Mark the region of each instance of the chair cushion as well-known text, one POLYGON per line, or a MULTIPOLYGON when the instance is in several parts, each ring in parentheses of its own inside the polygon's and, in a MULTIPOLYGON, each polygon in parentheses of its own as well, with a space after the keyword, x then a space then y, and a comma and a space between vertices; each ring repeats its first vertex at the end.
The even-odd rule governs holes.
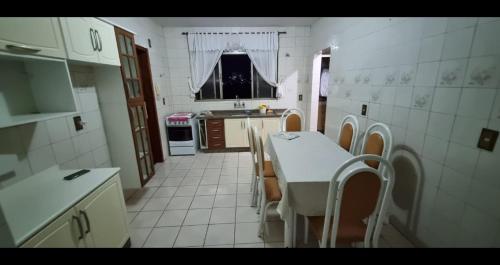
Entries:
MULTIPOLYGON (((363 222, 355 222, 357 223, 339 224, 339 228, 337 234, 337 240, 336 244, 349 244, 355 242, 360 242, 364 241, 365 232, 367 227, 363 222)), ((324 216, 315 216, 311 217, 308 217, 310 225, 311 230, 315 237, 319 240, 323 239, 322 238, 324 223, 324 216)), ((331 238, 331 229, 333 222, 333 217, 332 217, 328 234, 329 242, 331 238)))
MULTIPOLYGON (((273 169, 272 162, 270 161, 264 161, 264 167, 263 169, 264 173, 264 177, 274 177, 276 176, 274 171, 273 169)), ((258 176, 258 163, 255 163, 255 168, 256 176, 258 176)))
MULTIPOLYGON (((369 136, 367 140, 366 145, 364 152, 364 154, 372 154, 376 155, 381 156, 383 151, 384 145, 384 141, 382 137, 377 133, 374 133, 369 136)), ((379 165, 379 161, 370 160, 366 160, 365 163, 371 167, 377 169, 379 165)))
POLYGON ((278 179, 274 177, 267 177, 265 178, 264 179, 264 185, 266 196, 267 201, 280 201, 282 196, 279 186, 278 181, 278 179))
POLYGON ((342 127, 342 128, 339 141, 339 145, 344 149, 349 152, 350 150, 351 145, 353 137, 353 128, 351 124, 347 123, 342 127))
POLYGON ((286 119, 286 131, 289 132, 294 132, 301 131, 301 119, 299 115, 295 114, 290 114, 286 119))

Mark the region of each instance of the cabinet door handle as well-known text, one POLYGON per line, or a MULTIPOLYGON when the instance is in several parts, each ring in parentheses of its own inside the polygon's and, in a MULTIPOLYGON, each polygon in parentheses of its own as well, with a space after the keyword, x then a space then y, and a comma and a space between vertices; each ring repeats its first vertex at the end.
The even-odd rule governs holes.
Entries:
POLYGON ((102 40, 100 36, 100 35, 96 29, 95 31, 98 38, 98 51, 102 51, 102 40))
POLYGON ((83 229, 80 219, 76 216, 72 216, 74 221, 75 220, 76 220, 78 224, 80 235, 78 238, 78 240, 79 240, 83 239, 84 235, 83 233, 83 229))
POLYGON ((24 45, 15 45, 9 44, 5 46, 8 49, 16 52, 31 53, 36 53, 41 51, 41 49, 38 49, 34 48, 24 45))
POLYGON ((264 124, 262 119, 261 122, 261 128, 264 128, 264 124))
POLYGON ((88 234, 90 231, 90 223, 87 215, 85 211, 81 210, 80 211, 80 215, 83 215, 84 217, 87 229, 85 232, 85 234, 88 234))
POLYGON ((94 51, 96 51, 96 45, 95 41, 96 42, 94 30, 91 27, 89 31, 90 33, 90 37, 92 45, 94 51))

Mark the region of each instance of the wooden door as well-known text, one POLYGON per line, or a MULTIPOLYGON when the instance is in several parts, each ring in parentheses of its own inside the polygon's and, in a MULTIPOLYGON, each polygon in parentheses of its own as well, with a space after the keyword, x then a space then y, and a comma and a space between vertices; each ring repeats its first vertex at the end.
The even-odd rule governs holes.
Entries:
POLYGON ((115 27, 116 36, 121 65, 122 78, 123 80, 131 125, 135 148, 136 155, 139 171, 141 183, 143 187, 151 178, 155 172, 153 163, 151 143, 149 136, 148 119, 149 118, 147 108, 155 106, 148 106, 144 99, 143 85, 141 79, 138 63, 137 54, 135 47, 134 35, 122 29, 115 27))
POLYGON ((156 105, 156 92, 154 86, 151 69, 148 51, 146 48, 136 45, 136 52, 138 56, 138 59, 141 81, 144 96, 144 100, 146 104, 147 108, 146 107, 147 112, 148 120, 147 118, 149 132, 149 136, 151 143, 151 147, 152 155, 154 163, 163 162, 164 158, 162 148, 162 144, 161 140, 159 122, 156 105))

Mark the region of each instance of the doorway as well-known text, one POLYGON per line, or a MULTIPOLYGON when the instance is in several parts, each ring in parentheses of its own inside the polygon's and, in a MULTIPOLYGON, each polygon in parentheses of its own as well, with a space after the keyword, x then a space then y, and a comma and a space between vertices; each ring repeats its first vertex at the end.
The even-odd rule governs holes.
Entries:
POLYGON ((144 101, 146 106, 147 120, 149 131, 149 136, 151 147, 151 151, 153 159, 154 164, 165 161, 163 156, 158 119, 155 96, 156 92, 153 81, 152 77, 151 68, 148 50, 147 48, 137 45, 135 45, 137 55, 141 81, 143 88, 144 101))
POLYGON ((314 55, 313 64, 312 82, 311 93, 311 100, 310 104, 311 108, 310 115, 310 129, 314 131, 314 130, 324 134, 325 132, 326 111, 328 92, 328 86, 330 71, 330 48, 327 48, 319 52, 314 55))

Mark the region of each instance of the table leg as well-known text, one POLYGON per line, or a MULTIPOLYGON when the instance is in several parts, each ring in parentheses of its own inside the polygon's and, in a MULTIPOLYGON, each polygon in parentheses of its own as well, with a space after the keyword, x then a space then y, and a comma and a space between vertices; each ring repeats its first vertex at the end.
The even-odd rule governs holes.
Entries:
POLYGON ((291 208, 290 208, 286 217, 284 221, 285 225, 285 229, 284 242, 285 247, 290 248, 295 247, 294 236, 295 238, 295 220, 296 220, 295 216, 295 211, 291 208))

